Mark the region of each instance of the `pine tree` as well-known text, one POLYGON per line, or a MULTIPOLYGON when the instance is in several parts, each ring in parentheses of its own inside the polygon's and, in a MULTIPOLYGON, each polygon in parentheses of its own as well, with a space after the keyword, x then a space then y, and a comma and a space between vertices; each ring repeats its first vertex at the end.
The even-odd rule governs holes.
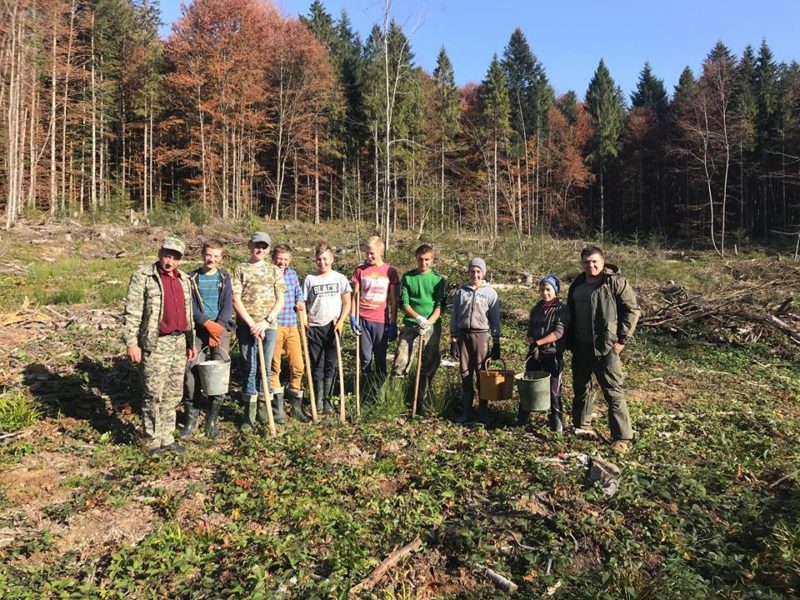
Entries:
POLYGON ((511 110, 507 83, 499 58, 495 54, 482 85, 481 94, 482 117, 484 134, 491 147, 491 162, 487 160, 487 167, 491 169, 489 179, 492 185, 492 233, 495 238, 498 232, 498 220, 499 216, 498 197, 499 189, 498 173, 501 145, 510 133, 510 118, 511 110))
POLYGON ((459 96, 452 64, 444 47, 442 47, 437 58, 437 64, 433 74, 435 89, 435 112, 439 139, 440 177, 440 225, 444 230, 445 220, 444 222, 446 189, 445 178, 447 152, 451 150, 456 136, 460 130, 460 119, 459 96))
POLYGON ((636 91, 631 94, 631 103, 633 107, 645 107, 653 109, 659 117, 664 115, 668 107, 668 99, 663 80, 658 78, 653 74, 651 65, 647 61, 640 73, 636 91))
POLYGON ((589 139, 587 158, 599 172, 600 178, 600 234, 602 239, 605 228, 605 201, 604 178, 610 162, 618 156, 620 149, 620 138, 624 125, 625 109, 622 91, 614 82, 602 58, 588 86, 586 97, 586 106, 592 118, 593 136, 589 139))

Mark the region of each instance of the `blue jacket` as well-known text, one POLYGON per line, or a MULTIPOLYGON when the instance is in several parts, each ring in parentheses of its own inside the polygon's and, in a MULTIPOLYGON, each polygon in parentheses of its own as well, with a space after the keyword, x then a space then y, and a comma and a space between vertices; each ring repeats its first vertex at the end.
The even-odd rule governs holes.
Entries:
MULTIPOLYGON (((235 330, 235 323, 233 319, 232 286, 232 282, 231 275, 222 269, 218 269, 221 275, 218 307, 219 313, 215 321, 223 326, 229 331, 235 330)), ((194 321, 197 331, 203 331, 203 324, 210 319, 205 312, 197 281, 199 274, 204 273, 201 266, 189 274, 191 284, 193 313, 194 321)))

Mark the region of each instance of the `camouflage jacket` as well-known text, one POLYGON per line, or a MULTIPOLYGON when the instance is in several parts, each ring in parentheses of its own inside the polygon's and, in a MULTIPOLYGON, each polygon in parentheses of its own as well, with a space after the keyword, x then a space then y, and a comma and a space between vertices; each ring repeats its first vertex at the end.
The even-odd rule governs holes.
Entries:
MULTIPOLYGON (((139 346, 144 351, 151 351, 156 348, 159 337, 159 326, 163 313, 162 299, 163 295, 163 288, 156 263, 142 267, 131 276, 128 289, 124 312, 124 334, 126 346, 139 346)), ((189 327, 186 333, 187 348, 192 348, 194 344, 194 327, 192 327, 192 303, 189 277, 181 271, 177 271, 183 289, 187 323, 189 327)))

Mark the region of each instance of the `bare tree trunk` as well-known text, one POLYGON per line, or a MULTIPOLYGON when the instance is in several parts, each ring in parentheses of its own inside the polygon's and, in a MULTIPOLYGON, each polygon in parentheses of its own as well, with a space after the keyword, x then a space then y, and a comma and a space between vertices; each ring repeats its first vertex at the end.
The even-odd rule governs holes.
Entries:
POLYGON ((91 147, 91 182, 90 203, 93 213, 97 208, 97 108, 96 85, 96 67, 95 44, 94 30, 95 20, 95 13, 92 11, 91 24, 91 99, 92 104, 91 147))
POLYGON ((315 217, 314 222, 316 226, 320 223, 320 206, 319 167, 320 167, 319 160, 319 143, 318 132, 315 127, 314 137, 315 151, 314 187, 315 197, 315 217))
POLYGON ((52 41, 52 49, 51 58, 52 62, 51 75, 51 101, 50 124, 50 211, 51 215, 55 214, 57 204, 56 171, 56 134, 57 120, 56 105, 57 83, 57 30, 54 22, 52 41))
POLYGON ((75 0, 72 0, 70 7, 70 27, 69 31, 67 53, 62 110, 61 173, 61 209, 65 210, 66 180, 66 161, 67 117, 69 94, 69 86, 71 70, 72 54, 74 35, 74 23, 76 11, 75 0))

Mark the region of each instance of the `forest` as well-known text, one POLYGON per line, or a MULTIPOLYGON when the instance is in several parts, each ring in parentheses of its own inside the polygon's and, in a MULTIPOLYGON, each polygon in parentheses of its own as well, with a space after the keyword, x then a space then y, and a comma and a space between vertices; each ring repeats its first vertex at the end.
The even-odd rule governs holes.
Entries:
POLYGON ((518 28, 490 60, 483 81, 458 87, 446 47, 441 49, 432 74, 415 65, 413 36, 392 19, 387 2, 384 18, 363 41, 344 12, 336 18, 317 0, 299 17, 287 17, 267 0, 198 0, 187 4, 166 39, 159 38, 160 15, 157 3, 146 0, 8 0, 0 8, 0 204, 7 229, 28 212, 65 216, 136 213, 146 219, 152 212, 187 206, 200 218, 234 219, 251 214, 313 222, 342 219, 370 222, 389 241, 396 230, 465 230, 494 239, 502 228, 523 236, 539 230, 553 235, 613 234, 621 238, 690 239, 722 255, 748 240, 784 239, 792 244, 800 229, 800 64, 779 62, 764 40, 737 53, 720 41, 706 54, 699 74, 686 67, 671 94, 647 62, 642 65, 636 90, 626 99, 602 58, 586 88, 557 95, 524 32, 518 28))

